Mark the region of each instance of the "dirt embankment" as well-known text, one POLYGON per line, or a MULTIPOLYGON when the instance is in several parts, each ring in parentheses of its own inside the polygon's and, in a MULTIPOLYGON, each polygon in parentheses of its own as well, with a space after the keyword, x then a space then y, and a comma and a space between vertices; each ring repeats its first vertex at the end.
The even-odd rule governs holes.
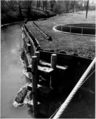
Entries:
POLYGON ((74 55, 74 54, 84 58, 93 59, 95 56, 95 36, 89 35, 83 35, 79 34, 79 35, 61 32, 57 32, 53 30, 53 26, 60 24, 64 24, 81 23, 88 23, 95 24, 95 13, 94 11, 90 11, 88 14, 88 18, 86 20, 85 13, 86 12, 71 13, 67 14, 63 14, 59 16, 56 16, 52 18, 50 18, 46 20, 40 21, 36 21, 36 22, 42 30, 51 36, 52 36, 53 41, 51 42, 47 41, 46 38, 42 37, 41 33, 35 28, 31 21, 27 23, 27 27, 38 40, 40 44, 42 49, 49 50, 54 50, 56 52, 64 52, 69 55, 74 55))

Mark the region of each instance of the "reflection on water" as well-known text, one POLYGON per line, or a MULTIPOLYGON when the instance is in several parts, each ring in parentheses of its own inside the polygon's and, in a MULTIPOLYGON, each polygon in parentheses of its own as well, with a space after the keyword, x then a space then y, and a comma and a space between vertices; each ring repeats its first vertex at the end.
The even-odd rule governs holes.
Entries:
POLYGON ((1 114, 2 118, 27 118, 32 117, 28 114, 28 110, 27 106, 17 108, 17 109, 12 106, 13 100, 14 99, 16 94, 20 87, 26 83, 24 79, 24 77, 22 73, 22 66, 20 60, 20 48, 22 44, 21 35, 21 30, 19 25, 15 25, 11 26, 1 30, 1 75, 1 107, 1 114))

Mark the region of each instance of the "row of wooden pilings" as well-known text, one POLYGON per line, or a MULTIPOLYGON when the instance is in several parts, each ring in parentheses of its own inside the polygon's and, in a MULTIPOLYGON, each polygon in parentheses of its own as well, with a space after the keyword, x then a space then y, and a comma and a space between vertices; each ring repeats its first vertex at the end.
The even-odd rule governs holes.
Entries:
MULTIPOLYGON (((24 67, 25 69, 30 68, 31 70, 32 79, 28 79, 32 81, 32 91, 33 105, 33 113, 34 117, 37 117, 39 109, 38 111, 38 104, 37 95, 38 97, 37 91, 38 87, 39 73, 38 73, 40 69, 40 66, 38 70, 39 63, 40 57, 40 52, 35 50, 34 45, 33 43, 32 45, 32 41, 31 43, 29 38, 28 40, 28 36, 25 36, 27 35, 23 32, 22 31, 23 36, 22 34, 23 44, 23 58, 22 58, 24 63, 24 67), (31 51, 32 50, 34 51, 31 51)), ((52 54, 51 56, 51 60, 50 63, 51 61, 50 65, 51 63, 50 68, 53 70, 51 71, 55 71, 57 60, 57 56, 56 54, 52 54)), ((27 78, 29 78, 28 76, 27 78)))
MULTIPOLYGON (((33 76, 32 80, 32 84, 33 90, 32 88, 33 96, 33 111, 35 118, 38 114, 38 104, 37 95, 38 97, 37 91, 38 85, 37 87, 38 83, 38 77, 39 79, 38 72, 38 66, 40 53, 37 51, 33 57, 32 55, 32 76, 33 76)), ((52 54, 51 57, 51 69, 52 67, 54 71, 56 67, 56 62, 57 58, 56 54, 52 54)))
MULTIPOLYGON (((37 117, 38 113, 38 102, 37 98, 38 94, 37 95, 38 81, 39 80, 38 77, 39 79, 38 72, 38 65, 40 53, 38 52, 36 52, 34 56, 32 56, 31 68, 32 76, 32 91, 33 97, 32 95, 33 99, 33 111, 34 117, 37 117)), ((56 54, 52 54, 51 59, 51 67, 55 70, 56 65, 56 61, 57 57, 56 54)))

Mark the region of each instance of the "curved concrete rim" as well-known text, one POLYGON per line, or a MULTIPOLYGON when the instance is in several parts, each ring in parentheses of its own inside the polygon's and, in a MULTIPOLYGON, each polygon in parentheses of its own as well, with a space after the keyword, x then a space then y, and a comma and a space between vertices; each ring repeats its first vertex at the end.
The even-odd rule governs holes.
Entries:
POLYGON ((57 24, 59 25, 55 25, 53 28, 54 31, 57 32, 62 32, 64 31, 57 30, 56 27, 58 26, 65 25, 63 24, 57 24))
MULTIPOLYGON (((87 34, 84 34, 74 33, 61 31, 56 29, 57 26, 62 26, 63 25, 64 26, 66 24, 60 24, 53 26, 53 30, 56 32, 69 34, 72 35, 80 35, 87 36, 85 35, 90 36, 94 36, 90 34, 91 35, 87 34)), ((93 35, 96 36, 96 34, 93 35)))

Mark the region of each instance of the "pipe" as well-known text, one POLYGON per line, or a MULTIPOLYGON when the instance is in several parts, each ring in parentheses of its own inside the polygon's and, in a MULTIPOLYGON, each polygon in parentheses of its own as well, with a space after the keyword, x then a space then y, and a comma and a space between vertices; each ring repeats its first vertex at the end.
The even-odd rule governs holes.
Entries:
POLYGON ((60 118, 60 117, 63 113, 72 99, 80 87, 81 87, 82 83, 83 82, 90 71, 95 64, 96 62, 96 56, 93 61, 91 63, 87 69, 81 77, 80 79, 75 86, 69 95, 64 102, 60 107, 58 111, 54 117, 53 118, 53 119, 57 119, 60 118))

